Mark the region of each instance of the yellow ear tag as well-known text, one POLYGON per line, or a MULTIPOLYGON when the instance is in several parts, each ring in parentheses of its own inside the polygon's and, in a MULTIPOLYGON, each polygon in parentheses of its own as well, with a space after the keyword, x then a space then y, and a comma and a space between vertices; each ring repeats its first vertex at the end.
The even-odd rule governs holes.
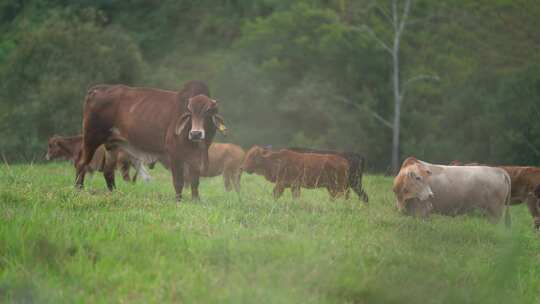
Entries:
POLYGON ((218 128, 220 132, 225 132, 226 128, 227 129, 225 125, 220 123, 218 128))

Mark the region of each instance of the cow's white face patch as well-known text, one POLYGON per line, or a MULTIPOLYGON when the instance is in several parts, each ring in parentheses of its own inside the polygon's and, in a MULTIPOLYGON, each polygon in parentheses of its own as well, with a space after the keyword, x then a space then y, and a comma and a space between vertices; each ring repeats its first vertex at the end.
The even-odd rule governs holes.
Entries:
POLYGON ((414 170, 411 170, 406 173, 405 186, 406 192, 408 198, 417 198, 421 201, 427 200, 433 197, 434 195, 430 186, 426 180, 426 177, 419 173, 414 170))

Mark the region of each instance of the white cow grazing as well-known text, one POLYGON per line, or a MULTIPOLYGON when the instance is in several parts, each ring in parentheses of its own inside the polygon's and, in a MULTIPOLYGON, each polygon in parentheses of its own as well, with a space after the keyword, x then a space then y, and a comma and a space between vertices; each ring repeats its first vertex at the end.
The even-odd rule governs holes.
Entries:
MULTIPOLYGON (((393 190, 397 199, 397 209, 411 215, 420 216, 427 216, 433 212, 451 216, 468 213, 476 209, 484 212, 492 222, 498 221, 502 214, 505 206, 509 205, 511 190, 511 181, 509 176, 503 169, 484 166, 456 166, 436 165, 421 161, 409 156, 403 163, 399 173, 394 180, 393 190)), ((507 216, 507 225, 511 219, 507 216)))

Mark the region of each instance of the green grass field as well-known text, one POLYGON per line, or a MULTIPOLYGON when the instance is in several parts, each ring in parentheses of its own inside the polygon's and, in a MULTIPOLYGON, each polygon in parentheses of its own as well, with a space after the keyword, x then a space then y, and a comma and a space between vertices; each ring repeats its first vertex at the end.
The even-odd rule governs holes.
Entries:
POLYGON ((395 209, 390 177, 366 176, 364 184, 371 199, 368 207, 356 199, 331 201, 324 190, 303 190, 300 201, 293 201, 289 191, 277 203, 271 198, 272 185, 259 176, 243 175, 241 196, 224 191, 221 177, 202 180, 201 185, 202 202, 191 202, 189 192, 181 205, 176 204, 169 174, 161 168, 152 172, 154 179, 150 184, 128 184, 117 178, 118 190, 111 194, 106 191, 105 183, 100 173, 88 180, 84 191, 75 191, 73 187, 74 169, 68 164, 55 163, 46 165, 0 165, 0 302, 39 303, 158 303, 165 302, 188 303, 540 303, 540 236, 532 231, 531 219, 524 205, 511 207, 513 226, 507 231, 502 223, 493 225, 479 215, 454 218, 435 216, 426 221, 399 215, 395 209))

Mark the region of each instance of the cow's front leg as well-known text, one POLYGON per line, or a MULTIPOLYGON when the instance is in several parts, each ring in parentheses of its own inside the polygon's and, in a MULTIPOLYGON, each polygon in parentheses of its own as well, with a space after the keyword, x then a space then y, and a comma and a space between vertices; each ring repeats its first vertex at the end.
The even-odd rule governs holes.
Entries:
POLYGON ((194 201, 198 201, 200 200, 199 193, 198 189, 199 185, 200 171, 195 168, 191 167, 188 173, 190 177, 191 183, 192 200, 194 201))
POLYGON ((540 230, 540 216, 539 203, 540 199, 533 194, 535 193, 529 193, 526 200, 527 205, 530 213, 533 218, 533 225, 536 230, 540 230))
POLYGON ((297 199, 299 198, 301 193, 301 189, 300 185, 294 185, 291 187, 291 191, 293 199, 297 199))
POLYGON ((274 200, 278 200, 282 195, 284 191, 285 187, 285 185, 281 183, 276 183, 275 187, 273 191, 273 196, 274 200))
POLYGON ((176 195, 176 199, 179 203, 182 199, 182 192, 184 185, 184 162, 180 160, 173 158, 170 159, 170 160, 172 176, 173 178, 173 185, 175 189, 176 195))

